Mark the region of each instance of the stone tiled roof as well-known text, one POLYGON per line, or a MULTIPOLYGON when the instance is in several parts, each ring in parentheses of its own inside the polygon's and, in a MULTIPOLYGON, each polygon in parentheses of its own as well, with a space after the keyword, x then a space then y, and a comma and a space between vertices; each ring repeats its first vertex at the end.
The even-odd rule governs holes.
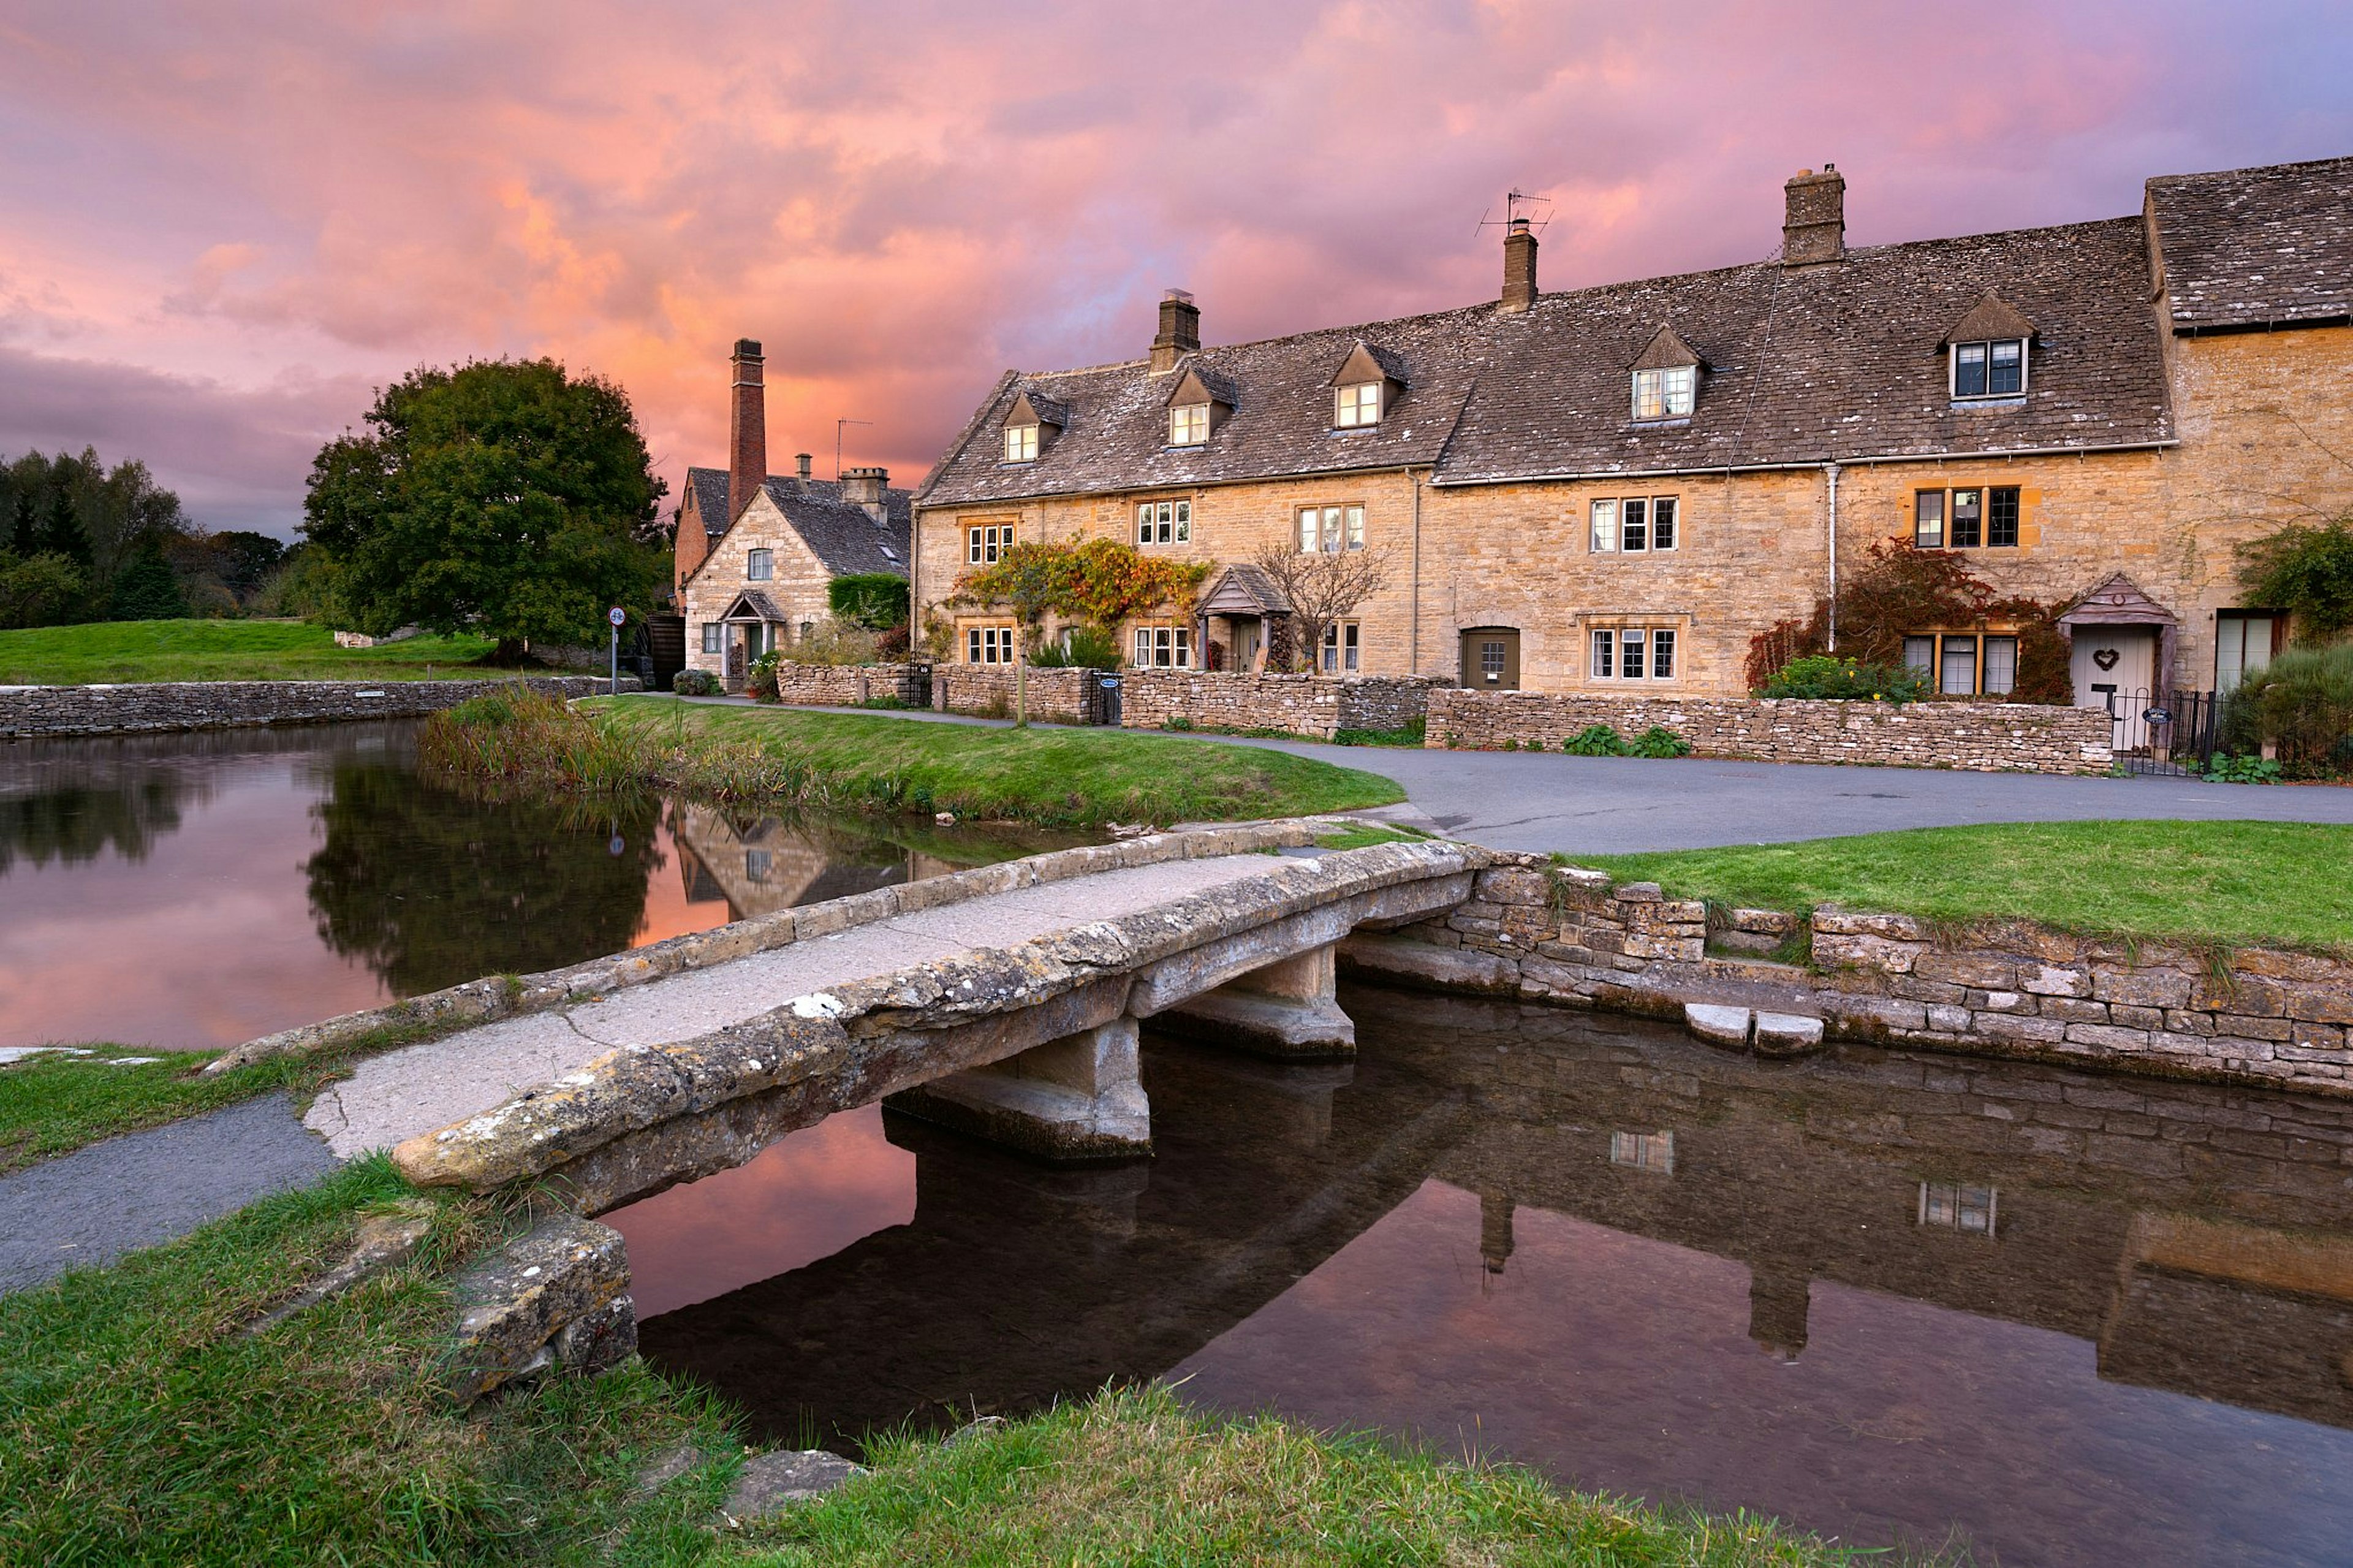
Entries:
MULTIPOLYGON (((771 475, 764 489, 821 563, 835 575, 871 573, 906 574, 912 524, 913 491, 894 487, 883 492, 887 521, 877 522, 860 505, 842 500, 840 482, 771 475)), ((713 541, 725 531, 727 471, 691 467, 687 478, 697 497, 697 507, 713 541)))
POLYGON ((2174 329, 2182 332, 2253 328, 2294 322, 2341 321, 2353 315, 2353 156, 2259 168, 2151 179, 2146 186, 2170 295, 2174 329))

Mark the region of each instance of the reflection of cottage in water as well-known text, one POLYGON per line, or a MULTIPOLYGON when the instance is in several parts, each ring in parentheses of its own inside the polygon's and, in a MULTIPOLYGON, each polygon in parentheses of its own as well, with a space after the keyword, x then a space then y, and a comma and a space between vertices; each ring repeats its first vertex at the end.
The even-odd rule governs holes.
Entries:
POLYGON ((735 812, 712 806, 682 804, 673 810, 672 826, 686 897, 691 903, 724 900, 734 921, 943 874, 957 868, 945 859, 881 839, 838 831, 818 823, 787 824, 777 816, 735 812))

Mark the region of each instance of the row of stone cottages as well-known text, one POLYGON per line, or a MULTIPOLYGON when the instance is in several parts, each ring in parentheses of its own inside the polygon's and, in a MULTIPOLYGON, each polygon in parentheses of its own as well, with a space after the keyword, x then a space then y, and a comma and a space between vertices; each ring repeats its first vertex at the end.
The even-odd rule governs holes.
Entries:
MULTIPOLYGON (((1004 374, 917 490, 892 489, 881 468, 850 468, 835 481, 766 474, 759 344, 736 344, 730 469, 692 468, 678 516, 677 588, 691 665, 730 675, 821 617, 829 576, 881 570, 910 575, 921 636, 942 624, 955 661, 989 667, 1014 658, 1011 616, 955 603, 956 581, 1018 541, 1118 537, 1149 553, 1212 566, 1197 603, 1118 628, 1136 665, 1232 670, 1261 667, 1291 609, 1249 559, 1274 541, 1303 550, 1382 550, 1388 583, 1322 640, 1320 667, 1333 674, 1415 675, 1475 688, 1665 697, 1738 694, 1752 638, 1779 620, 1803 618, 1876 548, 1951 552, 1998 595, 2065 605, 2077 701, 2104 707, 2112 689, 2228 688, 2284 642, 2284 616, 2240 595, 2234 544, 2353 503, 2353 158, 2149 180, 2137 216, 1852 249, 1844 243, 1844 178, 1831 166, 1788 180, 1779 258, 1762 264, 1548 294, 1536 286, 1537 237, 1524 221, 1508 227, 1501 298, 1446 312, 1205 348, 1196 304, 1172 290, 1145 356, 1082 371, 1004 374)), ((1997 618, 1908 628, 1905 653, 1947 693, 2005 694, 2017 676, 2018 626, 1997 618)))

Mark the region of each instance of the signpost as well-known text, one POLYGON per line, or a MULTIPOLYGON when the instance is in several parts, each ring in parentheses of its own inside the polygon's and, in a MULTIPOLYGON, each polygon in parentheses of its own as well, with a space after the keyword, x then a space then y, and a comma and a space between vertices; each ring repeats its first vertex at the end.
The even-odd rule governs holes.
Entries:
POLYGON ((610 665, 610 695, 618 696, 617 673, 617 650, 619 631, 627 618, 625 610, 617 606, 609 609, 607 617, 611 627, 610 665))

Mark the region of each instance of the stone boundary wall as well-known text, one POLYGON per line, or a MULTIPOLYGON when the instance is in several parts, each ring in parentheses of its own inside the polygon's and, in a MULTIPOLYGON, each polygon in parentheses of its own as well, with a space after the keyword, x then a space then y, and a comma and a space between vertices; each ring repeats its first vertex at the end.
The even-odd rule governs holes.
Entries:
POLYGON ((1396 730, 1424 715, 1438 680, 1415 677, 1335 679, 1318 676, 1148 669, 1122 671, 1122 725, 1130 728, 1166 728, 1171 720, 1183 720, 1195 728, 1212 730, 1271 730, 1329 740, 1338 729, 1396 730))
POLYGON ((1564 741, 1593 724, 1608 724, 1629 741, 1656 724, 1675 731, 1701 756, 1790 763, 1856 763, 2063 774, 2105 773, 2113 766, 2112 721, 2102 710, 1997 703, 1926 701, 1900 705, 1836 700, 1624 696, 1579 693, 1485 692, 1449 688, 1430 694, 1427 746, 1493 750, 1513 740, 1521 747, 1556 751, 1564 741))
MULTIPOLYGON (((1016 672, 1011 667, 943 663, 934 666, 932 707, 938 711, 986 717, 1012 717, 1016 710, 1016 672)), ((1033 721, 1077 725, 1084 721, 1087 678, 1094 672, 1079 668, 1030 667, 1027 678, 1027 717, 1033 721)))
POLYGON ((1256 852, 1312 843, 1316 829, 1303 820, 1158 834, 1108 844, 1060 850, 792 909, 680 936, 569 967, 522 976, 512 983, 491 977, 266 1036, 225 1051, 203 1068, 207 1075, 280 1055, 308 1055, 347 1047, 405 1043, 500 1019, 551 1010, 580 996, 600 994, 906 913, 1103 871, 1170 861, 1256 852))
MULTIPOLYGON (((518 683, 512 679, 468 680, 178 682, 84 686, 0 687, 0 737, 77 736, 353 721, 427 715, 518 683)), ((533 690, 571 700, 603 693, 609 689, 604 677, 536 677, 522 681, 533 690)), ((622 677, 623 691, 640 689, 634 677, 622 677)))
POLYGON ((2013 921, 1947 939, 1913 917, 1819 909, 1810 918, 1772 910, 1733 910, 1710 948, 1706 909, 1698 901, 1665 900, 1655 884, 1613 885, 1604 872, 1551 868, 1537 856, 1501 856, 1475 879, 1473 897, 1445 918, 1343 944, 1342 962, 1363 973, 1415 984, 1679 1019, 1684 1002, 1712 1003, 1823 1017, 1828 1037, 2353 1096, 2353 963, 2263 948, 2204 952, 2171 942, 2119 943, 2013 921), (1772 950, 1804 926, 1811 939, 1812 967, 1721 952, 1724 947, 1772 950))
POLYGON ((802 664, 780 660, 776 671, 781 703, 822 706, 855 706, 874 697, 901 697, 911 667, 903 663, 845 666, 802 664))

